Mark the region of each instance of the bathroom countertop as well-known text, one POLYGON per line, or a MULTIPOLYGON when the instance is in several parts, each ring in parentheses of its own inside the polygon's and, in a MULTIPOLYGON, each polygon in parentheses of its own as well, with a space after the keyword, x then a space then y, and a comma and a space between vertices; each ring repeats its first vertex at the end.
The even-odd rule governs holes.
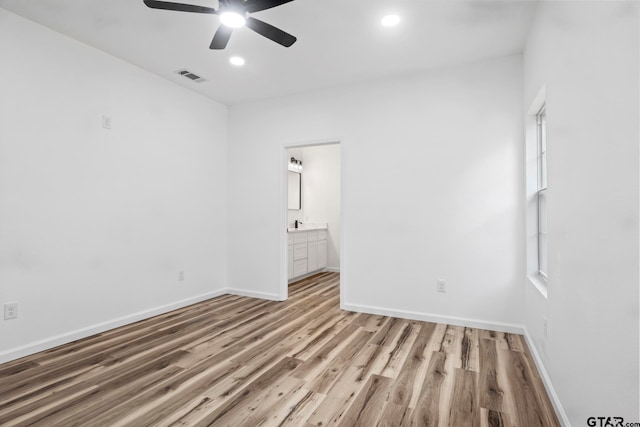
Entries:
POLYGON ((326 223, 315 223, 313 224, 302 224, 302 226, 298 228, 290 227, 287 230, 287 232, 292 233, 307 231, 320 230, 325 230, 328 228, 326 223))

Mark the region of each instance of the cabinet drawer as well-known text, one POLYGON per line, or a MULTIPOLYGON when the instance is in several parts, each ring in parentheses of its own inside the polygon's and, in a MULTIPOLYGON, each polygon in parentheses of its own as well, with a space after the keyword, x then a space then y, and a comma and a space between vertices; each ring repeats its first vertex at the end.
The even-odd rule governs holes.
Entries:
POLYGON ((307 259, 301 259, 303 260, 294 261, 293 268, 293 276, 295 277, 306 274, 307 272, 307 259))
POLYGON ((318 240, 318 231, 310 231, 308 232, 307 233, 307 241, 310 242, 314 242, 318 240))
POLYGON ((293 234, 293 244, 306 243, 307 243, 307 233, 305 232, 298 232, 293 234))
POLYGON ((325 240, 327 240, 327 231, 325 230, 320 230, 316 233, 318 233, 317 238, 318 241, 325 240))
POLYGON ((292 245, 293 243, 293 234, 289 233, 288 236, 288 245, 292 245))
POLYGON ((307 244, 305 243, 301 243, 293 246, 293 258, 295 261, 308 258, 307 257, 307 244))

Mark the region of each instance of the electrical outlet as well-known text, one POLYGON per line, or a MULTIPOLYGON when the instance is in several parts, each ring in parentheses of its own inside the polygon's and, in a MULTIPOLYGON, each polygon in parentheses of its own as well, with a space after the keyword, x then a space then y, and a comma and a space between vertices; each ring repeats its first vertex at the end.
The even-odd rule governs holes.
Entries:
POLYGON ((437 280, 437 292, 445 293, 446 291, 446 282, 443 280, 437 280))
POLYGON ((18 317, 18 305, 17 301, 12 303, 5 303, 4 306, 4 318, 5 320, 14 319, 18 317))
POLYGON ((111 117, 103 114, 102 117, 102 127, 105 129, 110 130, 111 128, 111 117))
POLYGON ((184 281, 185 279, 185 271, 183 270, 179 270, 178 273, 177 280, 180 281, 184 281))

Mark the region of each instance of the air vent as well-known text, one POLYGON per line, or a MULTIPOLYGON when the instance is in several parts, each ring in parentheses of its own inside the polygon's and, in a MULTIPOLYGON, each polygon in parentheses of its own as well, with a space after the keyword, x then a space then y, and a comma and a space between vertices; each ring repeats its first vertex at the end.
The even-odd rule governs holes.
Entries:
POLYGON ((205 79, 194 73, 188 70, 184 69, 176 71, 176 73, 185 77, 195 82, 202 82, 206 81, 205 79))

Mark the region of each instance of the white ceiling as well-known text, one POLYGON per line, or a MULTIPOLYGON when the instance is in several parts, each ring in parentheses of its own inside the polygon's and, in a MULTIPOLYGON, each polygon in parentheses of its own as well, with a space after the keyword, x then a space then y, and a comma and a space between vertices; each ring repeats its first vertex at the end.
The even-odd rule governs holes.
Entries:
MULTIPOLYGON (((232 105, 258 99, 340 85, 387 76, 414 73, 425 69, 514 54, 522 52, 536 5, 535 1, 511 0, 497 1, 487 0, 298 0, 252 15, 296 36, 299 40, 290 48, 285 48, 245 28, 235 30, 226 49, 221 51, 209 50, 208 46, 219 23, 218 16, 149 9, 139 0, 0 0, 1 7, 116 56, 225 104, 232 105), (398 27, 387 28, 380 25, 381 16, 394 12, 402 17, 398 27), (207 82, 195 83, 175 74, 176 70, 186 68, 205 78, 207 82), (233 54, 246 58, 246 65, 238 69, 227 61, 233 54)), ((177 0, 181 2, 218 8, 217 0, 177 0)))

